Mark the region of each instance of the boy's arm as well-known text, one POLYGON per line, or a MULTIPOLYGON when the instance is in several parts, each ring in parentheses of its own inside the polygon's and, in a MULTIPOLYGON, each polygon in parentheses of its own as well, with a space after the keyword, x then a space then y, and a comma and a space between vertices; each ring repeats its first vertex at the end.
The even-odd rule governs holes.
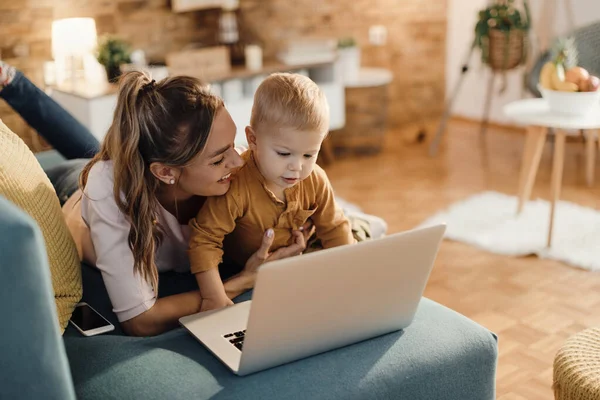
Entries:
POLYGON ((340 206, 335 202, 334 193, 325 171, 316 164, 313 172, 314 188, 316 195, 317 209, 311 218, 315 225, 317 237, 321 240, 323 248, 329 248, 348 244, 352 244, 356 242, 353 236, 349 220, 346 218, 340 206))
POLYGON ((189 225, 191 231, 188 252, 190 260, 190 269, 193 274, 206 271, 217 268, 222 259, 223 253, 223 241, 225 236, 233 231, 235 227, 236 220, 240 215, 240 211, 236 201, 233 195, 225 194, 227 195, 208 197, 200 211, 196 217, 190 221, 189 225))
POLYGON ((236 220, 240 215, 240 210, 233 194, 207 198, 202 208, 196 217, 189 222, 191 233, 188 252, 190 260, 190 270, 196 277, 202 299, 201 311, 217 308, 232 304, 227 296, 219 274, 218 267, 223 257, 223 241, 225 236, 234 230, 236 220))

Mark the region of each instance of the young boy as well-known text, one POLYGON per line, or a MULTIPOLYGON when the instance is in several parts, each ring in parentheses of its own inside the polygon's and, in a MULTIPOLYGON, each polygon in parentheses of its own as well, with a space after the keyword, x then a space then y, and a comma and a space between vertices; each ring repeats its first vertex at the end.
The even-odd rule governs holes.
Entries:
POLYGON ((333 191, 325 173, 316 163, 321 144, 328 132, 329 118, 329 107, 324 95, 313 81, 306 77, 295 74, 280 73, 270 75, 259 87, 255 95, 250 124, 246 129, 247 140, 250 149, 243 154, 245 164, 236 175, 227 193, 223 196, 207 198, 202 210, 190 223, 191 235, 189 253, 192 273, 196 275, 203 299, 202 310, 218 308, 231 304, 226 295, 218 270, 224 251, 236 264, 243 266, 251 255, 259 249, 265 230, 273 228, 274 240, 271 250, 292 244, 293 240, 292 231, 298 230, 310 217, 315 225, 317 237, 321 240, 324 249, 355 242, 349 222, 334 199, 333 191))

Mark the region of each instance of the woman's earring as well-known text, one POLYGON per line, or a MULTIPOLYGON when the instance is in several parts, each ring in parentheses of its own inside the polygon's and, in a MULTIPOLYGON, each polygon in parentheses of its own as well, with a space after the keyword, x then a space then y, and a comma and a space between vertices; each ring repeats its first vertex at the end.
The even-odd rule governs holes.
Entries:
POLYGON ((169 184, 173 185, 175 182, 174 178, 173 180, 172 178, 169 182, 169 184))

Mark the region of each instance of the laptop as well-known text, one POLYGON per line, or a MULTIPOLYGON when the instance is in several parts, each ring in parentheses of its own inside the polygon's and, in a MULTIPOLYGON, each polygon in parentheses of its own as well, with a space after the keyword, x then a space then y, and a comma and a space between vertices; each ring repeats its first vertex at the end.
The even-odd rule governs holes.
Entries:
POLYGON ((252 299, 226 308, 199 313, 181 318, 180 323, 235 374, 243 376, 406 328, 411 324, 432 269, 445 229, 442 224, 387 236, 383 238, 329 249, 267 263, 260 267, 252 299))

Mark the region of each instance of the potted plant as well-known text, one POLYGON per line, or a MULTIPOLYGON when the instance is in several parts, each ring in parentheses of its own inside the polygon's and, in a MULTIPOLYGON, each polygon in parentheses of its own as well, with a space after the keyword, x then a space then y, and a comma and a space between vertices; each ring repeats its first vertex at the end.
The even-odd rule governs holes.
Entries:
POLYGON ((106 70, 109 82, 113 82, 120 76, 121 72, 120 68, 122 64, 131 63, 131 52, 129 44, 125 41, 117 37, 111 36, 105 36, 101 38, 98 48, 98 52, 97 59, 99 63, 103 65, 106 70))
POLYGON ((523 12, 517 8, 514 0, 496 0, 493 4, 479 12, 479 17, 475 29, 475 45, 481 49, 482 61, 493 69, 505 71, 525 63, 527 55, 527 35, 531 26, 530 10, 527 0, 523 0, 523 12))
POLYGON ((354 81, 358 79, 361 61, 361 55, 360 50, 354 38, 350 37, 346 37, 338 40, 338 51, 339 59, 342 71, 343 80, 346 82, 354 81))

